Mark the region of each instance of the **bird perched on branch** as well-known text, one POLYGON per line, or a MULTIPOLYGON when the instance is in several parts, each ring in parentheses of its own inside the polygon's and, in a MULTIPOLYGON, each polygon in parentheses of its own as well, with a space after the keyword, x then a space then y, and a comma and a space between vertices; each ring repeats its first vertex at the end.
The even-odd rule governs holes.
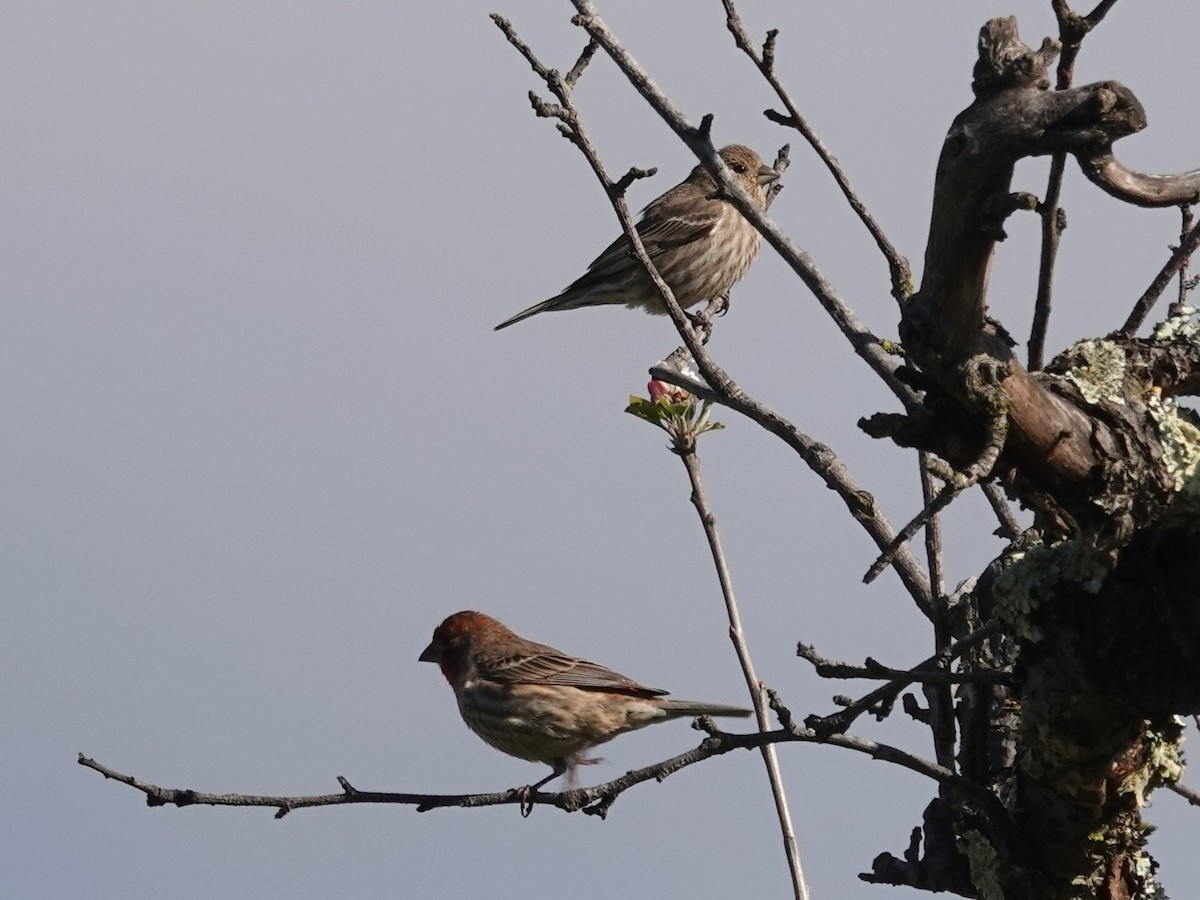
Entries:
MULTIPOLYGON (((647 205, 636 228, 651 261, 683 309, 720 296, 744 276, 759 252, 761 234, 726 200, 716 195, 719 187, 710 172, 698 164, 683 181, 647 205)), ((666 312, 661 296, 639 261, 632 254, 630 242, 623 234, 592 262, 587 272, 556 296, 525 309, 495 327, 500 330, 541 312, 620 303, 660 315, 666 312)), ((742 145, 729 145, 718 153, 750 196, 765 210, 767 185, 780 176, 752 150, 742 145)))
POLYGON ((455 694, 462 717, 468 727, 492 747, 517 758, 551 765, 553 772, 527 790, 532 791, 566 772, 572 780, 576 765, 594 762, 584 756, 588 750, 626 732, 679 717, 709 716, 748 717, 752 711, 731 706, 666 699, 666 692, 644 686, 605 667, 521 638, 500 622, 474 610, 452 614, 438 626, 419 660, 437 663, 455 694))

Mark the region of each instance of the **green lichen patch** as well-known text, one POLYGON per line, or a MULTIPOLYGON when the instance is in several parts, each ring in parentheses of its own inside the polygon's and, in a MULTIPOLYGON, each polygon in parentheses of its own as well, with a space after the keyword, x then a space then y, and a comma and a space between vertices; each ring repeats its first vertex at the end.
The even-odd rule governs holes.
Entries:
POLYGON ((1179 309, 1177 314, 1156 326, 1153 336, 1156 341, 1167 341, 1177 339, 1182 339, 1194 341, 1200 340, 1200 323, 1195 322, 1192 318, 1196 311, 1194 307, 1184 306, 1179 309))
POLYGON ((978 830, 972 829, 965 831, 962 838, 969 867, 971 883, 976 889, 980 900, 1005 900, 1000 884, 999 857, 993 845, 978 830))
POLYGON ((1125 778, 1120 788, 1121 792, 1134 794, 1139 807, 1144 805, 1146 791, 1162 785, 1177 783, 1183 775, 1184 763, 1182 748, 1184 740, 1184 721, 1177 715, 1165 728, 1154 729, 1149 721, 1145 735, 1146 756, 1143 764, 1125 778))
POLYGON ((1088 340, 1076 344, 1071 351, 1084 359, 1084 364, 1073 366, 1066 371, 1066 376, 1079 390, 1088 403, 1095 404, 1105 401, 1123 405, 1125 401, 1122 391, 1126 376, 1126 359, 1124 351, 1110 340, 1088 340))
POLYGON ((1040 603, 1053 597, 1063 584, 1069 584, 1091 594, 1098 593, 1112 565, 1112 557, 1078 539, 1070 539, 1049 546, 1035 545, 1012 555, 995 582, 993 592, 996 614, 1014 636, 1033 641, 1041 640, 1041 632, 1031 620, 1040 603))
POLYGON ((1162 398, 1156 395, 1150 397, 1147 404, 1150 415, 1155 423, 1163 450, 1167 473, 1173 477, 1176 491, 1185 491, 1191 494, 1200 493, 1200 487, 1195 476, 1200 459, 1200 427, 1193 412, 1182 407, 1172 398, 1162 398))

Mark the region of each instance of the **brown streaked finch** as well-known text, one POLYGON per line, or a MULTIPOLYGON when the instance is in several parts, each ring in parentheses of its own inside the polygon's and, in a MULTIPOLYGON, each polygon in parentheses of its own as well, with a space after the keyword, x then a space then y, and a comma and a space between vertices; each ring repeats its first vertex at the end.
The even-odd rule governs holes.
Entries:
MULTIPOLYGON (((683 181, 647 205, 636 228, 649 257, 683 309, 722 295, 744 276, 759 252, 760 234, 731 203, 717 195, 718 187, 711 173, 698 164, 683 181)), ((556 296, 525 309, 495 327, 497 331, 541 312, 619 303, 660 315, 667 312, 657 289, 632 251, 629 240, 623 234, 592 262, 587 272, 556 296)), ((746 192, 765 210, 767 186, 780 176, 751 149, 741 145, 730 145, 717 151, 746 192)))
POLYGON ((438 626, 419 660, 437 663, 455 693, 460 712, 467 726, 491 746, 511 756, 550 765, 553 773, 527 789, 531 792, 566 772, 571 780, 576 766, 594 761, 583 756, 588 750, 626 732, 679 717, 711 716, 748 717, 752 711, 732 706, 666 699, 666 692, 644 686, 608 668, 521 638, 500 622, 474 610, 452 614, 438 626))

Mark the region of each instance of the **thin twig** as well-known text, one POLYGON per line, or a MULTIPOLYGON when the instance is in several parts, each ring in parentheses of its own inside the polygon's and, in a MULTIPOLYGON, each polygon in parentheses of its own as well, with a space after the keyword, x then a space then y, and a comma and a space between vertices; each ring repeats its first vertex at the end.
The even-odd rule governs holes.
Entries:
MULTIPOLYGON (((703 400, 721 404, 748 417, 792 447, 818 476, 843 499, 854 517, 887 555, 887 563, 893 565, 917 606, 928 618, 932 618, 932 595, 928 580, 905 541, 898 539, 886 518, 876 509, 872 495, 856 486, 842 463, 828 446, 815 441, 774 411, 748 396, 705 353, 702 360, 687 354, 703 373, 708 366, 708 382, 700 381, 673 365, 671 361, 682 354, 677 350, 670 358, 650 368, 650 376, 686 390, 703 400), (723 390, 714 390, 710 383, 729 385, 723 390)), ((925 523, 923 518, 910 525, 913 534, 925 523)))
POLYGON ((985 497, 996 515, 999 522, 997 533, 1001 538, 1011 541, 1020 536, 1022 529, 1001 489, 995 482, 986 482, 981 486, 985 497))
POLYGON ((600 47, 594 40, 589 40, 573 67, 569 71, 563 80, 568 86, 573 88, 596 52, 600 47))
MULTIPOLYGON (((940 598, 944 599, 945 587, 944 583, 940 519, 936 516, 932 516, 926 525, 926 534, 925 545, 929 578, 935 601, 940 598)), ((933 481, 927 466, 932 455, 922 451, 919 455, 919 471, 923 501, 927 507, 932 500, 934 491, 933 481)))
POLYGON ((844 733, 859 716, 866 712, 880 708, 888 709, 900 692, 914 682, 914 673, 933 670, 956 659, 968 650, 994 635, 999 629, 998 621, 992 620, 952 645, 943 653, 934 655, 911 669, 904 672, 899 678, 872 691, 856 701, 846 704, 845 708, 827 716, 809 715, 805 720, 805 725, 820 735, 844 733))
MULTIPOLYGON (((1178 278, 1179 286, 1176 300, 1168 309, 1168 319, 1180 317, 1184 314, 1184 308, 1190 305, 1188 301, 1188 295, 1196 286, 1196 279, 1189 279, 1189 259, 1185 259, 1179 269, 1178 278)), ((1193 225, 1192 207, 1184 204, 1181 208, 1181 221, 1180 238, 1181 242, 1185 240, 1193 225)))
MULTIPOLYGON (((932 515, 925 526, 925 548, 930 581, 933 592, 933 609, 934 651, 940 657, 952 643, 943 572, 943 551, 940 516, 932 515)), ((956 765, 955 755, 956 725, 950 682, 926 682, 923 687, 930 714, 930 728, 933 740, 936 762, 954 772, 956 765)), ((933 455, 922 451, 918 456, 919 472, 923 503, 927 508, 933 500, 935 490, 934 479, 928 468, 933 455)), ((945 676, 956 676, 944 669, 936 673, 945 676)))
POLYGON ((863 582, 870 585, 894 560, 898 551, 924 526, 949 505, 962 489, 947 483, 932 501, 924 505, 921 512, 902 528, 892 541, 882 552, 863 577, 863 582))
POLYGON ((913 291, 911 268, 907 260, 892 244, 851 185, 843 168, 802 114, 779 78, 774 66, 776 43, 779 31, 775 29, 768 31, 761 52, 755 47, 737 11, 733 0, 722 0, 726 12, 728 29, 733 36, 736 44, 755 64, 788 112, 785 117, 770 109, 764 113, 768 119, 784 126, 793 128, 801 134, 827 168, 852 209, 872 236, 888 264, 893 295, 899 304, 910 298, 913 291))
MULTIPOLYGON (((724 599, 729 625, 729 634, 744 675, 755 711, 759 730, 768 732, 770 724, 769 709, 761 682, 757 678, 743 629, 728 563, 723 550, 715 518, 703 487, 699 461, 693 440, 677 449, 687 472, 691 486, 691 501, 697 512, 708 543, 724 599)), ((761 750, 767 772, 793 885, 796 900, 810 900, 782 777, 774 745, 764 745, 761 750)))
POLYGON ((946 481, 945 487, 931 500, 926 502, 921 512, 906 525, 901 530, 875 561, 864 576, 864 582, 870 584, 894 561, 896 553, 928 522, 951 503, 961 493, 981 480, 990 476, 1004 447, 1008 431, 1007 408, 1002 406, 992 409, 988 425, 988 437, 984 448, 973 462, 960 472, 947 471, 942 462, 931 455, 927 455, 924 461, 926 470, 946 481))
MULTIPOLYGON (((893 747, 842 733, 824 734, 799 727, 790 711, 780 700, 776 692, 768 690, 772 708, 778 716, 785 733, 800 741, 821 743, 867 753, 876 759, 891 762, 932 778, 967 799, 974 801, 1000 831, 1011 831, 1011 818, 998 798, 987 788, 932 762, 893 747)), ((741 742, 746 738, 739 736, 735 739, 741 742)))
POLYGON ((1200 792, 1197 791, 1177 782, 1168 782, 1165 786, 1187 800, 1191 805, 1200 807, 1200 792))
MULTIPOLYGON (((1009 685, 1014 683, 1011 673, 997 671, 953 672, 943 669, 922 669, 920 664, 914 669, 901 669, 884 666, 869 656, 861 666, 820 656, 812 645, 798 644, 796 655, 811 663, 818 676, 831 679, 867 679, 892 681, 906 680, 910 683, 945 685, 968 683, 1009 685)), ((929 659, 941 661, 945 658, 942 652, 929 659)))
POLYGON ((881 549, 894 547, 890 562, 919 609, 928 617, 932 615, 932 596, 928 581, 915 556, 903 542, 896 544, 891 524, 877 507, 871 494, 859 487, 838 457, 827 445, 817 442, 775 411, 746 394, 710 357, 696 339, 687 348, 707 383, 702 383, 668 366, 656 365, 650 369, 651 376, 689 391, 703 399, 715 401, 747 417, 781 439, 798 454, 815 474, 842 499, 853 516, 881 549))
POLYGON ((1066 0, 1052 0, 1053 9, 1060 22, 1066 21, 1074 23, 1075 27, 1078 31, 1078 37, 1073 40, 1077 43, 1089 31, 1099 24, 1115 4, 1117 0, 1101 0, 1091 12, 1085 16, 1081 17, 1070 9, 1066 0))
POLYGON ((637 180, 650 178, 657 174, 657 168, 653 167, 646 169, 635 167, 631 167, 628 172, 612 185, 612 189, 618 196, 622 196, 633 182, 637 180))
POLYGON ((1028 347, 1027 369, 1037 371, 1043 367, 1046 335, 1051 311, 1053 272, 1062 233, 1066 226, 1065 213, 1058 207, 1067 154, 1061 151, 1052 155, 1047 186, 1044 199, 1038 208, 1041 218, 1041 244, 1036 301, 1028 347))
MULTIPOLYGON (((1037 295, 1028 349, 1028 370, 1039 371, 1044 363, 1045 340, 1051 309, 1053 272, 1061 235, 1066 226, 1065 217, 1059 205, 1067 153, 1060 151, 1052 155, 1046 191, 1038 210, 1041 217, 1041 245, 1037 295)), ((1066 0, 1053 0, 1052 4, 1059 26, 1059 37, 1062 49, 1057 68, 1056 90, 1064 90, 1071 87, 1075 63, 1080 51, 1083 37, 1097 26, 1117 0, 1103 0, 1086 16, 1080 16, 1071 10, 1066 0)))
POLYGON ((1142 325, 1156 301, 1166 288, 1172 279, 1183 267, 1200 245, 1200 221, 1186 235, 1144 293, 1136 302, 1129 316, 1120 331, 1124 336, 1132 336, 1142 325))
MULTIPOLYGON (((1066 218, 1059 205, 1067 155, 1063 150, 1051 155, 1050 169, 1044 197, 1037 207, 1041 222, 1041 240, 1036 299, 1028 348, 1027 369, 1037 371, 1043 367, 1045 342, 1051 310, 1053 272, 1062 233, 1066 226, 1066 218)), ((1060 58, 1057 79, 1057 89, 1062 90, 1069 87, 1073 76, 1073 62, 1079 46, 1075 45, 1074 52, 1066 50, 1060 58)), ((1066 28, 1061 14, 1059 20, 1061 37, 1066 28)))
POLYGON ((530 48, 517 34, 510 20, 498 14, 492 13, 490 17, 507 39, 527 61, 542 80, 549 82, 549 70, 538 61, 530 48))

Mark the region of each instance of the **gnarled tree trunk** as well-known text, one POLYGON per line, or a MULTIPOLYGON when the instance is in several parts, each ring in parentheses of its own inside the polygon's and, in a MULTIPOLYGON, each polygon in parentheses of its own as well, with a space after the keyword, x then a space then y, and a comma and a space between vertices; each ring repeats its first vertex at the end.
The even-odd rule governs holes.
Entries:
POLYGON ((960 691, 961 771, 999 794, 1012 818, 999 823, 964 804, 937 800, 926 817, 924 858, 877 860, 878 879, 983 897, 1126 898, 1154 896, 1153 864, 1142 850, 1145 832, 1139 809, 1147 790, 1178 775, 1180 726, 1175 716, 1200 711, 1200 530, 1194 469, 1200 454, 1200 430, 1172 398, 1196 392, 1200 342, 1188 327, 1160 329, 1156 340, 1120 335, 1077 343, 1042 372, 1030 372, 1019 363, 1002 328, 985 314, 989 267, 1005 215, 1018 203, 1009 193, 1014 165, 1023 157, 1063 152, 1073 155, 1094 183, 1123 200, 1144 205, 1183 204, 1200 200, 1200 171, 1172 178, 1130 173, 1112 158, 1112 142, 1145 126, 1143 109, 1130 90, 1112 81, 1052 92, 1045 74, 1059 47, 1049 40, 1037 52, 1019 42, 1014 19, 998 19, 983 28, 974 81, 975 101, 953 122, 939 161, 923 286, 904 309, 900 331, 910 365, 908 380, 926 392, 922 414, 875 417, 865 424, 870 432, 943 455, 961 472, 975 466, 999 478, 1011 496, 1036 511, 1036 530, 992 566, 959 608, 965 623, 996 617, 1006 626, 969 664, 1013 671, 1015 686, 960 691))

